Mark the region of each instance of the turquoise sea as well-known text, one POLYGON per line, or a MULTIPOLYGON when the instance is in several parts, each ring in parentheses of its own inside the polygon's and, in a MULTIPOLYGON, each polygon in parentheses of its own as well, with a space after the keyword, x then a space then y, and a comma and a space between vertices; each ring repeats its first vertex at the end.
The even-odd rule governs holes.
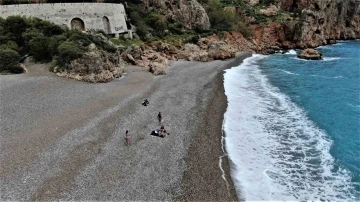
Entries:
POLYGON ((225 114, 224 126, 227 153, 234 164, 232 175, 238 194, 247 200, 331 200, 360 201, 360 40, 340 41, 334 45, 324 46, 316 48, 323 53, 324 61, 310 61, 299 59, 295 56, 299 50, 292 50, 285 54, 277 54, 268 56, 256 55, 247 59, 239 66, 227 70, 224 76, 225 93, 228 100, 228 108, 225 114))

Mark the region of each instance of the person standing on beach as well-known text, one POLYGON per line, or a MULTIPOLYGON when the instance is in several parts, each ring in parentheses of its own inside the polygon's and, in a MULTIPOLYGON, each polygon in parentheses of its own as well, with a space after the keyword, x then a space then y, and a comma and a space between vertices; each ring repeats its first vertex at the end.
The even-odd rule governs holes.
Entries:
POLYGON ((126 145, 129 146, 131 145, 131 138, 129 133, 127 129, 125 135, 126 142, 126 145))
POLYGON ((160 125, 162 122, 162 116, 160 111, 158 114, 158 119, 160 125))

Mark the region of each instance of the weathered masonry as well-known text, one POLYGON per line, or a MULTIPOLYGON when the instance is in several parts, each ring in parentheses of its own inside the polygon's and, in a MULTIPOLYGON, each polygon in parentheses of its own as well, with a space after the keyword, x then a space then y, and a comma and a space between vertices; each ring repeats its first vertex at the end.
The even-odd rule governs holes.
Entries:
POLYGON ((118 36, 122 33, 127 34, 131 37, 131 30, 128 30, 126 22, 126 13, 123 4, 97 3, 51 3, 47 4, 29 4, 7 5, 0 6, 0 16, 3 18, 14 15, 17 15, 31 17, 35 17, 52 22, 58 25, 67 27, 73 29, 85 30, 89 29, 102 30, 108 34, 118 36))

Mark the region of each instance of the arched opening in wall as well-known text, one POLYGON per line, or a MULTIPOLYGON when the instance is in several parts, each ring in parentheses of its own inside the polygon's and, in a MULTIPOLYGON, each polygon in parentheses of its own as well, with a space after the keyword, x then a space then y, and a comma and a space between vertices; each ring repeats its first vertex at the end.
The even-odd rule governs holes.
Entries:
POLYGON ((110 34, 111 33, 111 29, 109 20, 105 15, 102 19, 104 27, 104 30, 106 34, 110 34))
POLYGON ((86 30, 85 29, 84 21, 82 19, 78 18, 73 18, 71 21, 71 29, 82 31, 86 30))

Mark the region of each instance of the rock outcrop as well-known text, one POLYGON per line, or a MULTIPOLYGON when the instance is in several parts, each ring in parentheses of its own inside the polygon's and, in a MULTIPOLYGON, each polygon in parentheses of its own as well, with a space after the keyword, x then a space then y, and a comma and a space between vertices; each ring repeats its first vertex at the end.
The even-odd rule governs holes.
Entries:
POLYGON ((269 7, 265 9, 261 9, 260 8, 259 13, 268 17, 276 16, 277 15, 279 10, 278 9, 275 5, 273 5, 269 6, 269 7))
POLYGON ((322 60, 323 58, 322 59, 322 54, 318 51, 317 50, 308 48, 308 49, 303 50, 298 56, 298 58, 310 60, 322 60))
POLYGON ((127 48, 121 55, 124 60, 132 64, 140 66, 146 68, 147 70, 155 75, 161 75, 166 74, 165 68, 169 63, 169 59, 173 59, 171 57, 170 50, 175 49, 171 45, 164 43, 154 43, 153 46, 148 46, 144 44, 140 46, 132 46, 127 48))
POLYGON ((234 32, 223 32, 221 40, 217 35, 212 35, 204 38, 200 38, 197 44, 187 43, 178 48, 170 44, 163 42, 157 42, 147 45, 143 44, 139 46, 128 47, 125 51, 121 53, 122 58, 128 63, 137 65, 142 67, 156 75, 167 74, 165 69, 169 64, 169 60, 175 60, 182 59, 190 61, 200 61, 205 62, 215 60, 222 60, 232 58, 240 51, 253 52, 254 45, 243 37, 241 33, 233 31, 234 32))
POLYGON ((95 83, 101 83, 108 82, 116 78, 121 77, 123 70, 124 66, 119 53, 110 53, 103 50, 99 50, 94 44, 89 45, 89 51, 85 55, 80 58, 73 60, 68 66, 66 70, 62 69, 60 72, 58 67, 55 67, 54 70, 58 76, 66 77, 71 78, 78 80, 95 83))

